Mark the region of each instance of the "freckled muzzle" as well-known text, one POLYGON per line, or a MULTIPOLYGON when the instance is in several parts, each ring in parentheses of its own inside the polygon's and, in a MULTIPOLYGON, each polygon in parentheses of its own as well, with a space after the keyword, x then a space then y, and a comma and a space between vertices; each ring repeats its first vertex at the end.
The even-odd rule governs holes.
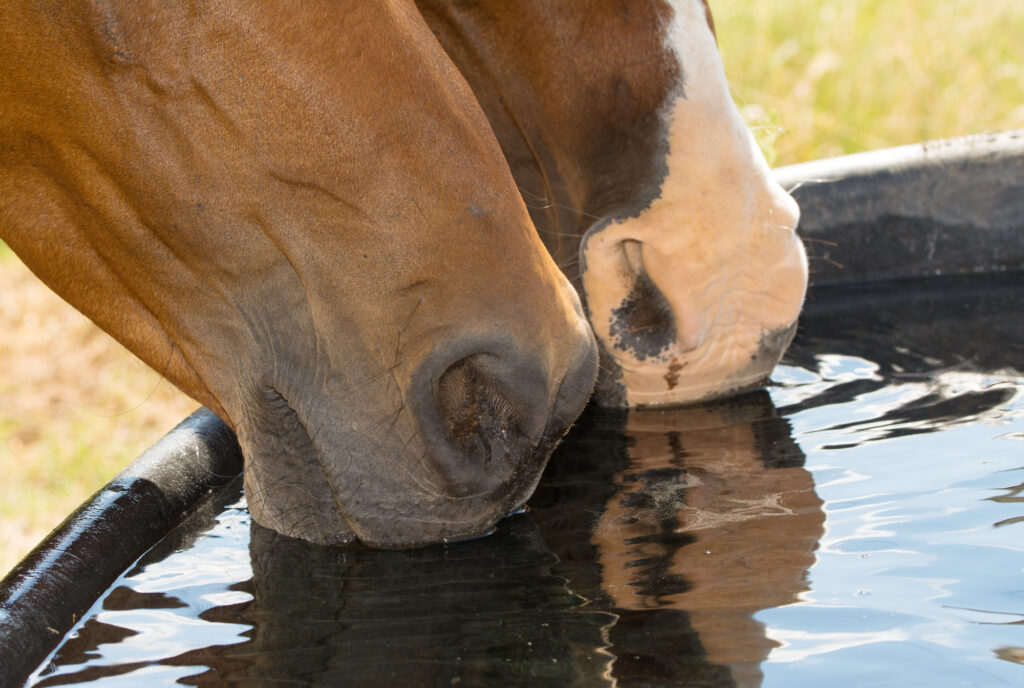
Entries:
POLYGON ((806 259, 802 244, 793 231, 799 213, 791 198, 780 189, 770 196, 772 203, 763 214, 767 221, 736 223, 733 233, 690 232, 684 224, 673 232, 663 231, 656 217, 643 233, 628 222, 599 228, 584 238, 581 248, 584 268, 582 281, 588 314, 600 346, 601 366, 595 396, 601 405, 631 407, 678 405, 734 394, 763 385, 793 338, 807 283, 806 259))
POLYGON ((667 29, 666 42, 684 77, 657 111, 665 144, 650 165, 659 172, 643 191, 647 205, 606 212, 607 221, 585 233, 580 245, 581 291, 603 357, 596 398, 604 405, 636 407, 682 404, 727 395, 762 384, 787 347, 803 302, 807 281, 806 257, 795 231, 800 212, 794 200, 775 182, 766 161, 733 101, 704 4, 673 2, 674 17, 667 29))

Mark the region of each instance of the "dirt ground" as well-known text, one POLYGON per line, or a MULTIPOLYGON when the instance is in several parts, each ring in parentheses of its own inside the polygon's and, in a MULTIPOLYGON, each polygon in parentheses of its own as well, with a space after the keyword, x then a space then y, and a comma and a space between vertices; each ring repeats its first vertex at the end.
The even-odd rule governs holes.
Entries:
POLYGON ((5 251, 0 251, 0 486, 0 576, 7 572, 68 514, 126 464, 198 406, 164 380, 46 288, 18 260, 5 251))

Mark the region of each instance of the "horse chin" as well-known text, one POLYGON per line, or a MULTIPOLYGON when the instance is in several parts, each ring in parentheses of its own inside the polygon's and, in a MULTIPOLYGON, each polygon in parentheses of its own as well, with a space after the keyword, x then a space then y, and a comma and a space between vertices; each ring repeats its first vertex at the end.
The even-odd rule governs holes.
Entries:
POLYGON ((332 487, 327 479, 323 461, 307 429, 307 423, 280 393, 272 388, 263 392, 258 416, 237 428, 245 459, 244 487, 249 510, 255 522, 284 535, 326 545, 348 544, 355 540, 355 533, 337 506, 332 487))
MULTIPOLYGON (((354 471, 345 461, 327 461, 328 483, 337 486, 344 484, 351 489, 336 489, 338 508, 357 539, 365 546, 388 549, 409 548, 473 538, 488 533, 502 517, 522 506, 534 491, 555 443, 546 439, 536 446, 521 445, 506 456, 496 456, 505 439, 496 431, 480 440, 491 448, 486 454, 495 478, 487 484, 449 482, 432 467, 438 460, 429 442, 418 448, 399 453, 395 448, 383 449, 382 457, 391 452, 392 460, 374 460, 354 471)), ((381 451, 364 444, 364 452, 381 451)))
MULTIPOLYGON (((322 545, 344 545, 358 542, 368 547, 386 549, 410 548, 473 538, 490 532, 502 517, 522 506, 533 491, 546 461, 533 462, 531 469, 518 472, 514 479, 486 493, 457 498, 435 492, 426 484, 412 488, 389 484, 386 476, 352 475, 343 482, 333 474, 343 469, 346 459, 320 455, 316 450, 304 456, 289 449, 270 460, 261 460, 259 455, 248 461, 245 476, 245 488, 251 516, 256 523, 287 536, 322 545)), ((413 469, 389 467, 394 473, 425 481, 422 475, 414 477, 413 469)), ((274 443, 279 450, 287 445, 274 443)), ((273 451, 263 446, 260 451, 273 451)))
MULTIPOLYGON (((417 412, 414 399, 390 414, 368 412, 333 421, 305 408, 340 408, 342 404, 318 400, 315 404, 299 403, 271 388, 260 394, 259 412, 237 430, 246 459, 245 492, 253 521, 284 535, 323 545, 343 545, 358 541, 367 546, 386 549, 409 548, 476 537, 490 532, 501 518, 523 505, 533 492, 552 450, 567 430, 565 423, 554 418, 534 437, 513 434, 512 427, 481 421, 473 436, 474 452, 448 437, 432 438, 431 415, 417 412)), ((373 400, 364 400, 366 408, 374 406, 373 400)))

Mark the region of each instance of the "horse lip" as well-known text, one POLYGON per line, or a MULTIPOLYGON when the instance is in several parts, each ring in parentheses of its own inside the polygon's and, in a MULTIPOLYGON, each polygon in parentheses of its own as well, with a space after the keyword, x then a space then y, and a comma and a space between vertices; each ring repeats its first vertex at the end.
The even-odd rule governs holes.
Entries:
POLYGON ((377 530, 372 522, 379 519, 370 519, 371 527, 379 534, 386 533, 385 537, 375 536, 370 532, 354 531, 359 542, 364 546, 379 549, 409 549, 427 547, 441 543, 449 544, 477 539, 492 534, 503 516, 499 514, 485 519, 448 520, 445 525, 449 526, 447 535, 433 534, 422 538, 396 537, 393 535, 423 532, 423 528, 416 528, 417 525, 436 526, 436 521, 421 519, 410 519, 402 525, 409 526, 399 531, 377 530), (450 527, 468 524, 467 528, 450 527))

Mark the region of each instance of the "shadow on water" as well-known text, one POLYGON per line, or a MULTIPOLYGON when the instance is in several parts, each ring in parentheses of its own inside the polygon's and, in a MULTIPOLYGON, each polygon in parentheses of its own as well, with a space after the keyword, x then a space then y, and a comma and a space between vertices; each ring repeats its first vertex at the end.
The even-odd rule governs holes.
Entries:
MULTIPOLYGON (((929 382, 945 371, 1007 373, 1011 378, 1024 376, 1024 295, 1019 272, 978 277, 963 276, 926 280, 896 280, 880 283, 820 287, 812 290, 801 318, 799 333, 783 361, 806 370, 819 369, 822 354, 837 352, 863 359, 876 368, 876 374, 866 378, 855 378, 829 386, 825 393, 779 409, 787 417, 806 409, 844 403, 898 382, 929 382)), ((984 408, 1004 403, 1012 394, 1004 388, 973 393, 952 402, 930 396, 884 420, 895 426, 901 420, 929 420, 928 431, 942 426, 946 421, 970 418, 972 407, 984 408)))

